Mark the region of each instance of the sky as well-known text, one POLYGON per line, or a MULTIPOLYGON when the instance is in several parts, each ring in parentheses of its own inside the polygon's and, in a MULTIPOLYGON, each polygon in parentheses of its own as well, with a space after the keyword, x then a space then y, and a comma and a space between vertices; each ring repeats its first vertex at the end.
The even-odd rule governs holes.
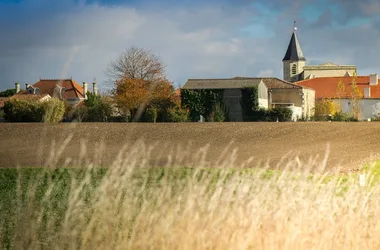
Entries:
POLYGON ((337 64, 356 65, 359 76, 373 73, 380 73, 380 4, 377 0, 320 0, 316 1, 300 0, 161 0, 53 0, 0 0, 0 90, 13 88, 15 82, 20 82, 23 88, 27 82, 32 84, 41 79, 71 78, 80 83, 84 81, 92 82, 95 77, 102 92, 110 88, 105 71, 110 62, 131 46, 142 48, 160 56, 165 64, 167 77, 177 87, 181 86, 190 78, 221 78, 239 76, 262 77, 262 76, 282 78, 282 61, 293 30, 293 23, 296 19, 297 35, 308 65, 332 62, 337 64))

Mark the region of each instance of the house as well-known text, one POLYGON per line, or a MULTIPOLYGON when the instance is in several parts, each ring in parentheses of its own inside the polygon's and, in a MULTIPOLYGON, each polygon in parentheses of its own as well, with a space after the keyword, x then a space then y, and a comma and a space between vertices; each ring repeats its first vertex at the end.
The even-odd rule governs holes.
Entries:
POLYGON ((338 65, 330 62, 318 65, 306 65, 306 58, 305 58, 296 34, 296 29, 295 26, 283 60, 283 80, 291 82, 296 82, 301 80, 308 79, 316 77, 323 77, 346 76, 353 76, 356 72, 356 65, 338 65))
POLYGON ((277 78, 233 77, 235 78, 215 79, 189 79, 182 88, 195 90, 202 89, 216 89, 223 90, 223 100, 225 105, 228 110, 229 119, 232 121, 242 121, 243 114, 241 105, 242 95, 242 91, 244 88, 256 86, 258 87, 259 106, 263 108, 271 108, 280 106, 292 109, 293 113, 293 119, 295 120, 299 117, 310 117, 313 111, 315 98, 314 94, 314 90, 281 80, 277 78))
POLYGON ((340 104, 343 113, 352 113, 354 106, 352 95, 353 83, 355 83, 359 92, 358 106, 360 113, 359 119, 364 120, 380 116, 380 86, 378 76, 377 74, 372 74, 368 76, 353 76, 331 77, 325 77, 309 79, 297 82, 299 86, 311 88, 315 90, 315 96, 316 100, 325 99, 331 99, 340 104), (342 88, 339 91, 338 85, 342 88))
MULTIPOLYGON (((87 98, 86 94, 88 91, 87 83, 84 81, 82 86, 72 79, 41 79, 33 85, 27 84, 25 86, 25 90, 20 92, 20 84, 15 82, 16 93, 12 98, 22 99, 26 95, 49 95, 50 97, 54 97, 64 101, 69 105, 74 106, 81 102, 87 98)), ((94 81, 93 86, 93 93, 96 94, 98 93, 97 85, 94 81)))

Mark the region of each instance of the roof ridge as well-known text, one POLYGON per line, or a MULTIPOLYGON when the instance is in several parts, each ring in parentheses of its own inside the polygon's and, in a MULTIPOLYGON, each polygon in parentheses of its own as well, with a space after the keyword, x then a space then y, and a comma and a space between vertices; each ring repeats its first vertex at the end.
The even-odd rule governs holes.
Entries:
POLYGON ((53 78, 45 78, 47 79, 40 78, 40 81, 47 81, 45 80, 53 81, 51 80, 56 81, 62 81, 60 80, 65 81, 70 81, 73 79, 65 78, 60 78, 62 79, 56 78, 57 79, 53 78))
POLYGON ((274 79, 287 83, 291 83, 276 77, 251 77, 239 76, 235 76, 231 78, 189 78, 188 81, 191 80, 236 80, 253 79, 274 79))
MULTIPOLYGON (((299 83, 312 80, 315 79, 319 79, 321 78, 326 79, 331 78, 329 79, 334 78, 353 78, 354 76, 324 76, 325 77, 316 77, 308 79, 306 79, 295 82, 296 84, 299 83)), ((356 77, 356 78, 361 77, 370 77, 369 75, 367 76, 364 75, 360 76, 355 76, 356 77)), ((380 81, 380 78, 379 79, 380 81)))

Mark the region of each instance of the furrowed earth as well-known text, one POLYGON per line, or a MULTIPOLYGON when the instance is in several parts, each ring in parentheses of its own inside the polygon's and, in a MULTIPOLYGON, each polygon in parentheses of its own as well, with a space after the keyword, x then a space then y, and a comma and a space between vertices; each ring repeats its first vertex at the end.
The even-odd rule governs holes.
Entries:
POLYGON ((287 167, 280 161, 285 155, 287 159, 299 156, 300 161, 306 163, 311 159, 317 159, 321 163, 328 150, 327 170, 339 167, 346 171, 356 170, 369 160, 379 159, 380 139, 380 123, 369 122, 346 123, 342 122, 299 122, 295 123, 149 123, 71 123, 49 124, 27 123, 0 123, 0 167, 41 167, 53 162, 48 160, 54 151, 60 157, 54 156, 60 161, 54 162, 55 166, 74 166, 75 159, 81 159, 81 163, 90 162, 100 166, 111 166, 125 145, 140 145, 138 153, 143 154, 151 165, 164 166, 169 163, 189 166, 200 163, 201 157, 197 152, 201 147, 208 145, 205 161, 213 163, 230 157, 236 148, 235 167, 241 166, 244 162, 246 167, 256 167, 268 164, 269 168, 279 169, 287 167), (155 145, 150 152, 148 146, 155 145), (135 143, 143 141, 143 146, 135 143), (252 157, 252 161, 246 162, 252 157), (173 155, 172 159, 167 157, 173 155))

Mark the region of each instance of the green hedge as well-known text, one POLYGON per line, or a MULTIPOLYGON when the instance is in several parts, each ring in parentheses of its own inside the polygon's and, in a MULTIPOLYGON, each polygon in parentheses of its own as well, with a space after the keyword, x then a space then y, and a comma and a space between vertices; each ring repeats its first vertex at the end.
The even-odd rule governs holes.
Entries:
POLYGON ((292 112, 293 111, 288 108, 284 107, 278 107, 267 110, 269 109, 260 108, 257 110, 253 111, 251 115, 245 117, 245 121, 266 122, 276 122, 277 120, 280 122, 284 122, 291 121, 292 116, 292 112))
POLYGON ((60 122, 63 118, 65 111, 65 107, 63 102, 55 98, 42 102, 12 99, 4 103, 4 107, 5 119, 11 122, 37 122, 56 123, 60 122))
POLYGON ((189 121, 189 115, 187 111, 188 110, 183 109, 179 107, 172 107, 167 110, 167 121, 170 122, 185 122, 189 121))

